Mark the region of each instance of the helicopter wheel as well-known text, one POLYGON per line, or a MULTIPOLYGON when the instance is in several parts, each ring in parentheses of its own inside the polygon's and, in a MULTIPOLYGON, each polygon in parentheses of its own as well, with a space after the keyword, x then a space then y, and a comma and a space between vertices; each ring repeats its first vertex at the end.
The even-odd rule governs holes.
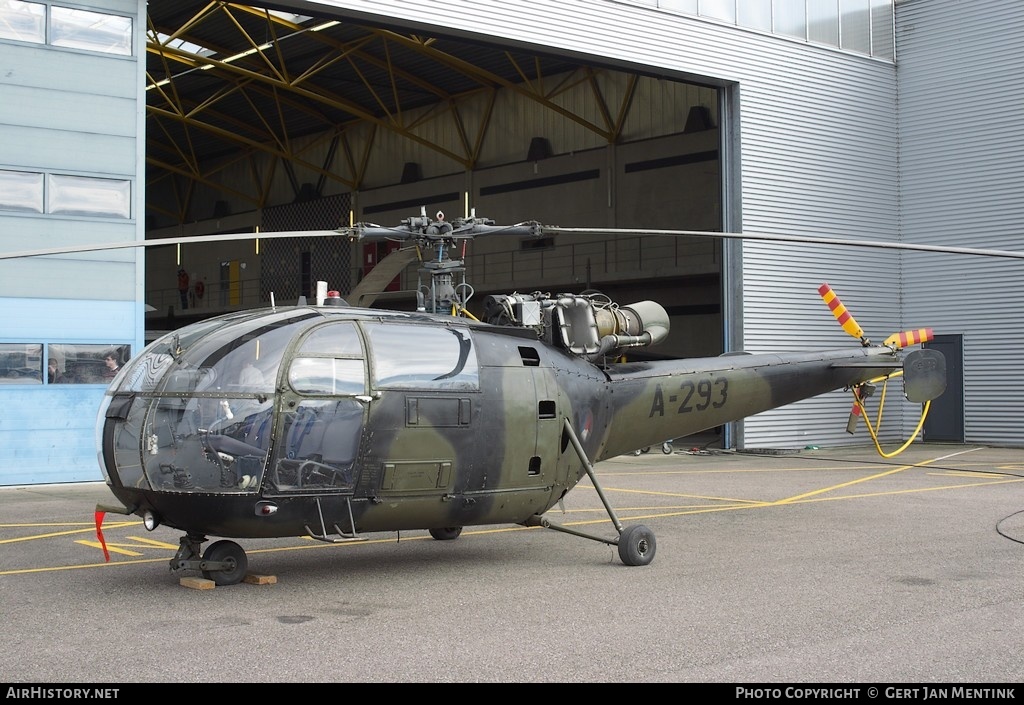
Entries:
POLYGON ((671 454, 673 451, 673 447, 671 442, 664 442, 662 445, 662 450, 663 454, 671 454))
POLYGON ((626 528, 621 532, 618 543, 619 557, 626 566, 642 566, 650 564, 653 560, 656 550, 656 541, 653 532, 644 525, 634 525, 626 528))
POLYGON ((247 558, 245 552, 236 542, 221 540, 210 545, 203 554, 203 561, 211 561, 224 562, 228 564, 228 568, 217 570, 203 570, 202 574, 204 578, 214 581, 216 585, 231 585, 239 583, 245 576, 247 571, 247 558))
POLYGON ((463 529, 462 527, 448 527, 444 528, 429 529, 430 535, 435 539, 440 541, 453 540, 459 537, 463 529))

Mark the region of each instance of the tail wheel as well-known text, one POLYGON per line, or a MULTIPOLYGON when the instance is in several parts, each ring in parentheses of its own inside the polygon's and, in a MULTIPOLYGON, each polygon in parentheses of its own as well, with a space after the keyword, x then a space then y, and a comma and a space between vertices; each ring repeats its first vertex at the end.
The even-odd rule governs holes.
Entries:
POLYGON ((653 560, 656 550, 656 541, 653 532, 644 525, 636 525, 625 528, 619 536, 618 547, 619 557, 626 566, 642 566, 650 564, 653 560))
POLYGON ((463 529, 462 527, 447 527, 443 528, 430 529, 429 532, 434 539, 442 541, 447 540, 453 540, 459 537, 463 529))
POLYGON ((204 578, 214 581, 216 585, 231 585, 239 583, 245 576, 247 572, 247 558, 243 549, 235 542, 223 540, 211 544, 204 553, 202 563, 211 562, 221 563, 225 567, 214 569, 203 569, 202 574, 204 578))

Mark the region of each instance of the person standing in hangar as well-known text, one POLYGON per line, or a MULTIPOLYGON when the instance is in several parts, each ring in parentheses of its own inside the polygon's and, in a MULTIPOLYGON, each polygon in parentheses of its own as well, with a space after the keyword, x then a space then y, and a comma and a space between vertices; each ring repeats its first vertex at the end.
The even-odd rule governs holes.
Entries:
POLYGON ((179 268, 177 273, 178 277, 178 287, 180 298, 181 308, 184 310, 188 308, 188 296, 190 283, 190 279, 187 271, 183 268, 179 268))

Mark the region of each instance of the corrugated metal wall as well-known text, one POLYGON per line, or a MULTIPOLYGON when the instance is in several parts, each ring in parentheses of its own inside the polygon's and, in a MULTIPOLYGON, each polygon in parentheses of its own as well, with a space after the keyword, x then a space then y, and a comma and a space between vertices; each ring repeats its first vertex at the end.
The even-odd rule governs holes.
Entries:
MULTIPOLYGON (((881 240, 897 239, 896 77, 894 64, 629 3, 539 0, 530 3, 397 0, 386 5, 389 18, 508 40, 630 64, 656 67, 670 77, 691 78, 725 86, 739 114, 722 117, 737 127, 739 179, 731 189, 742 196, 740 218, 743 230, 881 240)), ((897 329, 899 304, 899 255, 894 251, 747 243, 742 247, 743 339, 734 346, 751 352, 855 344, 836 324, 816 293, 820 282, 831 281, 870 335, 881 339, 897 329)), ((867 442, 866 434, 851 438, 844 431, 850 396, 837 393, 748 420, 740 445, 780 447, 867 442)), ((366 1, 317 0, 313 3, 369 14, 381 12, 378 4, 366 1)), ((898 424, 886 427, 886 436, 899 436, 898 424)), ((891 418, 899 422, 902 410, 894 403, 891 418)))
MULTIPOLYGON (((1024 5, 1018 0, 991 0, 985 3, 966 3, 953 0, 913 0, 897 4, 897 26, 902 230, 907 242, 1024 252, 1024 5)), ((905 257, 906 319, 933 327, 937 333, 963 335, 965 437, 968 442, 1018 444, 1024 433, 1024 377, 1020 353, 1023 347, 1024 263, 1019 259, 909 253, 905 257)))

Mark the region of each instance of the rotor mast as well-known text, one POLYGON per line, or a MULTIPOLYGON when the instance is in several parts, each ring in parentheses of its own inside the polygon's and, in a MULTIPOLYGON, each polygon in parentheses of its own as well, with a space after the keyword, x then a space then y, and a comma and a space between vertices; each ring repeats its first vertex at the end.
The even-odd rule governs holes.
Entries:
POLYGON ((420 263, 417 288, 417 310, 431 313, 456 314, 462 313, 475 292, 466 279, 465 255, 467 242, 480 235, 503 234, 512 236, 540 238, 543 233, 541 224, 533 221, 507 226, 496 226, 492 219, 477 217, 473 208, 469 216, 448 221, 440 210, 433 219, 427 215, 425 207, 421 207, 420 215, 404 219, 397 227, 384 227, 371 223, 357 223, 338 231, 352 240, 371 240, 380 239, 404 242, 411 241, 416 248, 420 263))

